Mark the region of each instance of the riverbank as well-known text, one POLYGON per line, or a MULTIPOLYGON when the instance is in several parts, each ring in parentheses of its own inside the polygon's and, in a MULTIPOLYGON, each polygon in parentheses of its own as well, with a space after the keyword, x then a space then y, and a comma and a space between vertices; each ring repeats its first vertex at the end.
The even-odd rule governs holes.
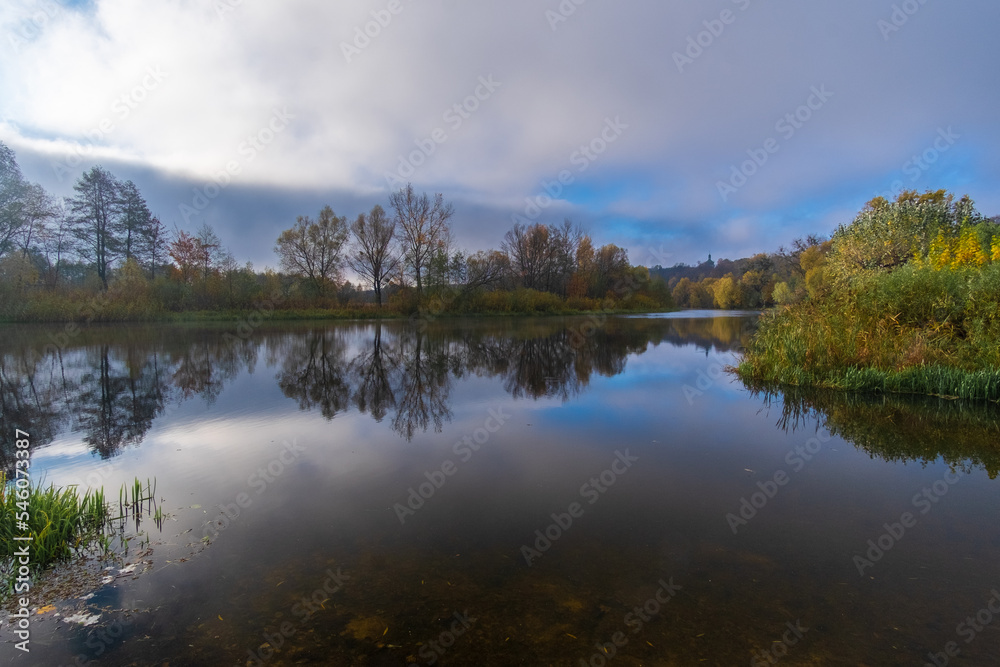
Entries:
POLYGON ((859 279, 847 290, 763 314, 736 372, 748 384, 771 384, 859 391, 924 395, 1000 402, 1000 263, 981 267, 938 268, 924 265, 907 265, 889 273, 878 273, 859 279))

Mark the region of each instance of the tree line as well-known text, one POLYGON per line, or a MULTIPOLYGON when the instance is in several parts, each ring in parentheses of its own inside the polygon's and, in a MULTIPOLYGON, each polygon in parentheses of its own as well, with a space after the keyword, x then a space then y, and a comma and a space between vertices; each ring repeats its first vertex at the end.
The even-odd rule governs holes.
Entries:
POLYGON ((470 252, 457 248, 451 224, 456 211, 440 194, 419 193, 409 184, 389 194, 386 209, 379 204, 350 221, 326 205, 315 217, 304 215, 277 236, 274 247, 280 270, 256 271, 249 262, 240 265, 209 224, 196 230, 168 229, 149 207, 138 186, 97 165, 80 176, 69 199, 56 198, 23 177, 12 150, 0 142, 0 317, 10 320, 72 319, 82 300, 99 303, 100 319, 145 319, 171 312, 251 309, 260 300, 280 293, 284 309, 340 310, 356 314, 383 312, 406 315, 423 309, 431 299, 456 312, 548 312, 607 309, 656 310, 672 306, 668 286, 643 268, 631 265, 626 251, 612 243, 596 248, 589 236, 568 220, 559 225, 517 224, 507 231, 500 248, 470 252), (361 282, 349 281, 349 271, 361 282))

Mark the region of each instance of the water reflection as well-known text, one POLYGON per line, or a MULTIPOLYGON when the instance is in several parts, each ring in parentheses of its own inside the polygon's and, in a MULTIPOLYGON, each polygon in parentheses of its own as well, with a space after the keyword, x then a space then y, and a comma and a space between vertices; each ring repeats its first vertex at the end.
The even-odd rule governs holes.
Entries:
MULTIPOLYGON (((300 325, 266 329, 245 340, 226 335, 228 327, 91 328, 65 348, 44 347, 45 330, 34 327, 8 327, 0 352, 0 429, 9 431, 19 424, 32 424, 35 446, 47 444, 64 432, 78 432, 86 446, 103 458, 110 458, 129 445, 139 445, 159 415, 194 397, 211 405, 231 380, 244 372, 254 373, 261 359, 276 371, 277 386, 304 411, 318 411, 329 420, 353 408, 380 423, 387 418, 390 428, 407 441, 423 430, 439 432, 451 418, 452 382, 469 374, 499 378, 506 392, 515 398, 555 397, 566 401, 586 390, 593 375, 609 377, 623 373, 628 356, 663 343, 722 352, 739 351, 753 332, 754 319, 749 317, 608 319, 595 328, 579 318, 470 321, 437 323, 419 329, 402 322, 300 325)), ((870 395, 753 387, 766 406, 781 405, 780 427, 788 429, 812 416, 820 416, 828 430, 886 461, 932 461, 939 457, 951 464, 980 466, 995 478, 1000 470, 1000 407, 993 405, 975 405, 933 398, 870 395)), ((6 440, 0 463, 9 475, 14 462, 6 440)))
MULTIPOLYGON (((174 512, 167 533, 153 548, 158 570, 99 592, 127 592, 133 603, 73 602, 102 615, 103 628, 127 614, 135 633, 108 649, 107 664, 146 664, 151 656, 172 664, 258 664, 249 658, 286 619, 298 623, 295 607, 341 565, 351 578, 266 664, 410 664, 460 610, 480 619, 438 664, 578 664, 589 661, 666 579, 684 587, 618 655, 620 664, 748 664, 798 619, 811 629, 787 664, 912 664, 954 638, 955 622, 979 609, 999 575, 996 489, 975 469, 873 569, 859 575, 853 557, 912 505, 913 494, 943 478, 946 465, 925 463, 938 458, 995 473, 996 408, 927 400, 830 394, 748 392, 730 377, 711 373, 730 362, 750 331, 748 318, 673 318, 610 318, 596 326, 585 318, 439 322, 420 330, 403 322, 266 325, 241 342, 231 326, 88 329, 61 350, 43 354, 44 329, 11 328, 0 346, 0 394, 5 429, 31 418, 36 444, 56 443, 35 455, 37 470, 60 483, 109 467, 106 485, 153 473, 174 512), (576 500, 585 510, 529 568, 521 550, 576 500), (603 475, 622 450, 640 461, 591 505, 580 489, 603 475), (491 414, 504 414, 504 423, 468 461, 453 444, 484 426, 491 414), (787 459, 821 429, 837 434, 802 468, 787 459), (749 524, 734 532, 726 516, 765 492, 749 524), (129 451, 109 465, 77 459, 81 442, 103 457, 129 451), (393 507, 430 483, 404 524, 393 507), (282 458, 285 438, 298 442, 294 456, 282 458), (766 491, 780 471, 790 481, 766 491)), ((43 663, 68 665, 77 654, 97 658, 86 642, 99 628, 74 628, 43 615, 35 623, 43 663)), ((962 651, 969 664, 990 664, 997 643, 987 635, 962 651)))
MULTIPOLYGON (((157 418, 187 400, 200 399, 210 406, 232 380, 244 372, 254 373, 261 360, 276 371, 277 386, 304 411, 318 411, 329 420, 353 408, 381 422, 388 417, 391 429, 409 441, 418 431, 439 431, 452 417, 452 381, 470 374, 500 378, 506 391, 515 398, 557 397, 566 400, 585 391, 593 375, 611 376, 623 373, 627 357, 662 343, 727 351, 737 349, 749 335, 746 318, 629 320, 612 318, 595 323, 585 318, 551 318, 527 320, 450 321, 419 328, 404 322, 288 325, 262 329, 247 340, 233 337, 229 327, 95 327, 83 330, 60 349, 46 343, 52 331, 37 327, 7 327, 0 348, 0 429, 11 430, 17 425, 32 424, 34 445, 45 445, 64 432, 77 432, 92 451, 107 459, 130 445, 139 445, 157 418)), ((0 462, 8 473, 13 469, 9 442, 5 441, 0 462)))
POLYGON ((995 480, 1000 469, 1000 406, 989 403, 971 404, 967 402, 930 397, 863 394, 788 387, 781 389, 754 389, 768 407, 780 403, 781 416, 778 425, 787 430, 795 430, 798 425, 812 422, 815 417, 833 434, 841 437, 875 457, 890 462, 915 461, 928 464, 940 459, 951 466, 966 469, 977 467, 984 469, 995 480))

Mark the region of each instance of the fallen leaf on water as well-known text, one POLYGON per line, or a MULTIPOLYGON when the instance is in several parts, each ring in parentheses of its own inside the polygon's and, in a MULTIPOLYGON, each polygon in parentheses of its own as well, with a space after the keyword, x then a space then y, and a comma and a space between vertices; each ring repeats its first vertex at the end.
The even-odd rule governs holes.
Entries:
POLYGON ((218 615, 218 619, 221 621, 225 620, 220 616, 222 615, 218 615))
POLYGON ((40 615, 51 611, 55 611, 56 607, 52 605, 47 605, 40 608, 36 611, 36 614, 40 615))

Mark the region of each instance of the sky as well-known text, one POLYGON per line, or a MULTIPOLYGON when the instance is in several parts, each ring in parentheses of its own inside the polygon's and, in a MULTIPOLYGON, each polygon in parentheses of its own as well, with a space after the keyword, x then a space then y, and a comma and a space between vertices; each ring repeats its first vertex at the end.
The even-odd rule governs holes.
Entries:
POLYGON ((633 264, 669 266, 770 251, 808 234, 829 234, 877 194, 943 188, 972 197, 986 216, 1000 215, 1000 73, 1000 4, 994 0, 708 0, 505 0, 383 0, 347 2, 292 0, 4 0, 0 9, 0 140, 15 150, 24 175, 59 196, 71 196, 74 181, 95 163, 135 182, 166 226, 191 231, 209 223, 239 260, 277 267, 273 241, 301 215, 315 216, 324 204, 351 220, 406 183, 454 203, 455 246, 469 251, 498 247, 514 222, 558 223, 569 217, 597 242, 625 246, 633 264))

